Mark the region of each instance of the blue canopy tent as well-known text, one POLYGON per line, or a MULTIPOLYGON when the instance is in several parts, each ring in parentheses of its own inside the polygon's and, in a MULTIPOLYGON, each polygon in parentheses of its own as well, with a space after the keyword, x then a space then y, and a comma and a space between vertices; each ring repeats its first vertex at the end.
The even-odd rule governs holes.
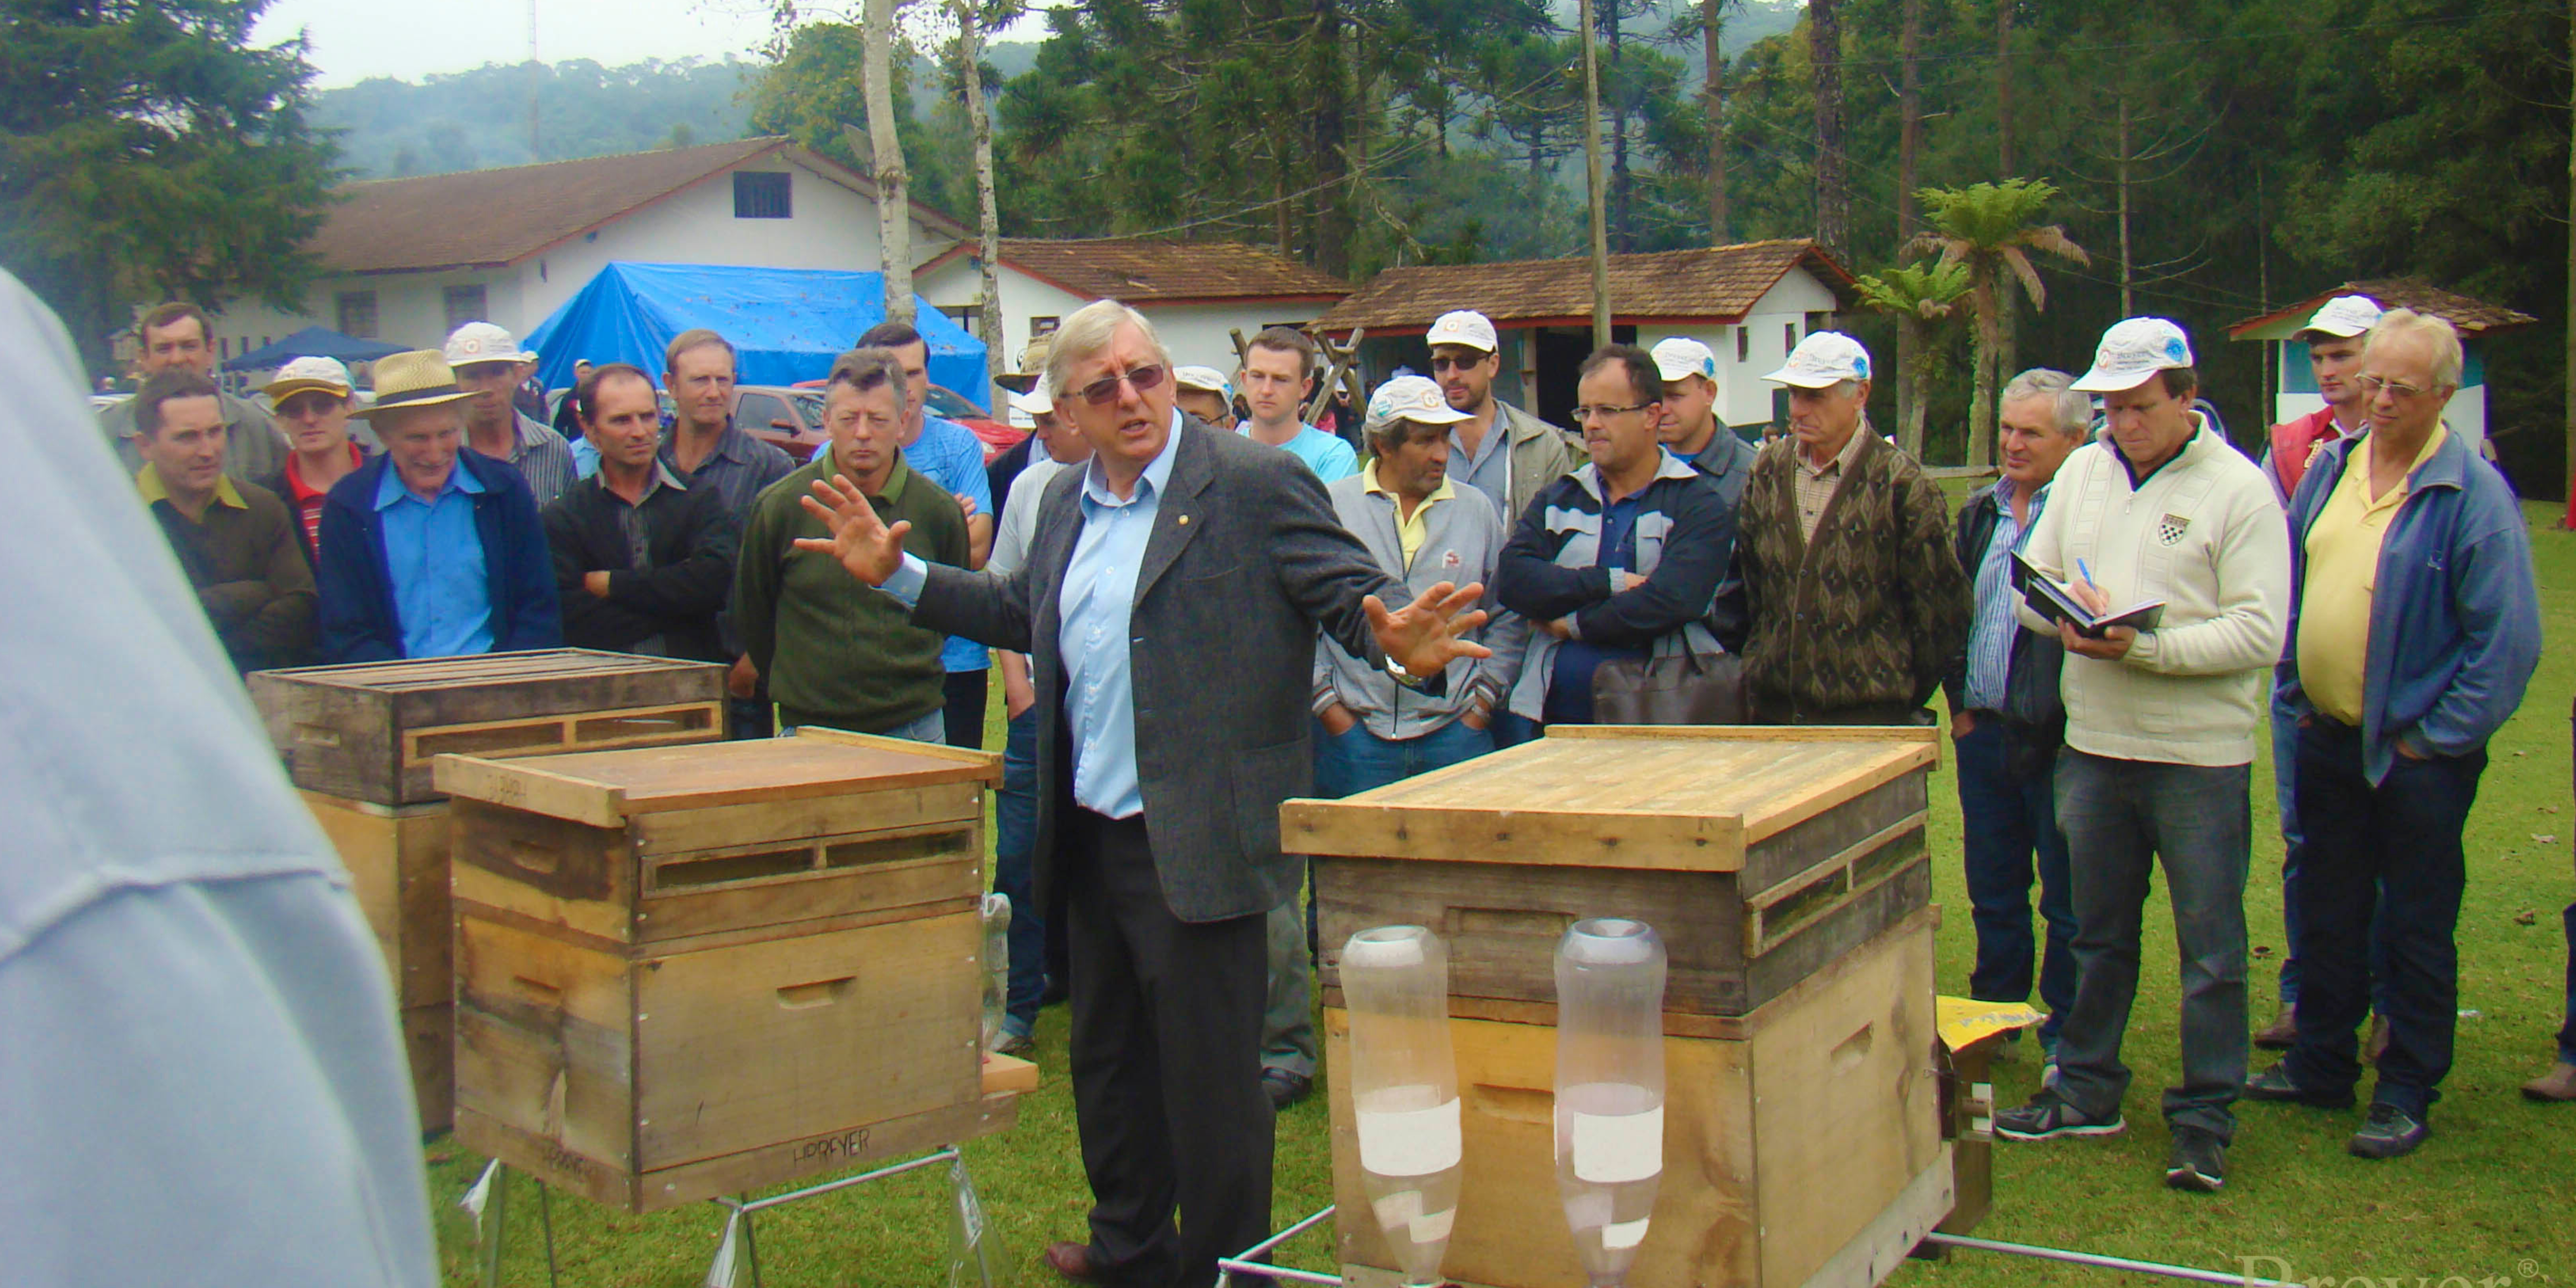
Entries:
MULTIPOLYGON (((717 331, 737 348, 737 379, 744 384, 786 385, 826 377, 833 359, 884 318, 882 273, 613 261, 528 335, 526 344, 540 354, 539 375, 548 387, 569 386, 575 360, 630 362, 659 376, 667 343, 683 331, 702 327, 717 331)), ((989 410, 991 406, 985 345, 917 295, 914 326, 927 342, 929 379, 989 410)))
POLYGON ((368 362, 403 351, 402 346, 374 340, 355 338, 319 325, 303 329, 274 342, 243 353, 222 364, 222 370, 233 372, 274 369, 297 357, 329 357, 348 363, 368 362))

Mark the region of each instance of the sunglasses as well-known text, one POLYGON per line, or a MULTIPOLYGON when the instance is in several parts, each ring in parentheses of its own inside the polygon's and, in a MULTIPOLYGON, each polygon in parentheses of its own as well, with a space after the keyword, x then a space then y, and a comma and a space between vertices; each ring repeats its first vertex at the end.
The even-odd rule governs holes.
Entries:
POLYGON ((1123 383, 1139 396, 1161 385, 1169 373, 1163 365, 1154 364, 1107 376, 1083 386, 1076 392, 1086 402, 1097 407, 1112 404, 1119 397, 1119 386, 1123 383))
POLYGON ((327 394, 306 392, 291 396, 275 407, 277 415, 292 419, 302 419, 321 416, 340 409, 344 404, 344 400, 327 394))
POLYGON ((1435 356, 1431 361, 1432 369, 1436 372, 1472 369, 1482 365, 1491 355, 1473 357, 1435 356))
POLYGON ((2365 375, 2359 381, 2366 391, 2373 395, 2385 391, 2403 399, 2412 399, 2430 392, 2407 383, 2388 379, 2375 375, 2365 375))

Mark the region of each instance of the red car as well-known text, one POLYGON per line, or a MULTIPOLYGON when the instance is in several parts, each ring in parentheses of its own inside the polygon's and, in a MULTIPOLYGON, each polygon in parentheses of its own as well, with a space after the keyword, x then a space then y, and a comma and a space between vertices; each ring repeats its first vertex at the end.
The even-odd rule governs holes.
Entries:
MULTIPOLYGON (((791 387, 765 386, 737 386, 735 408, 736 423, 755 436, 779 446, 800 463, 807 460, 829 437, 822 424, 822 381, 806 381, 791 387)), ((927 399, 929 412, 965 425, 979 439, 986 465, 1028 437, 1028 432, 989 417, 963 395, 933 384, 927 399)))

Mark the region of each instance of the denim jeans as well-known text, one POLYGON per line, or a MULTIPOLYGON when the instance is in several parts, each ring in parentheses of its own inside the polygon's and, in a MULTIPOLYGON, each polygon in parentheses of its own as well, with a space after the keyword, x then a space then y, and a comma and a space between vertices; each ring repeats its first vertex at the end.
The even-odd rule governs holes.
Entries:
MULTIPOLYGON (((2273 762, 2284 852, 2282 879, 2284 954, 2279 973, 2279 997, 2284 1009, 2294 1009, 2298 998, 2303 952, 2304 920, 2299 901, 2300 870, 2307 845, 2296 808, 2295 791, 2298 735, 2295 713, 2275 703, 2272 713, 2273 762)), ((2372 1011, 2385 1015, 2387 966, 2384 937, 2375 918, 2371 933, 2372 1011)))
POLYGON ((2203 1128, 2231 1141, 2235 1125, 2231 1106, 2243 1089, 2250 1042, 2247 1013, 2247 943, 2242 899, 2250 860, 2250 765, 2211 767, 2103 758, 2068 747, 2059 752, 2055 785, 2057 816, 2069 846, 2078 989, 2057 1045, 2060 1095, 2086 1116, 2105 1119, 2118 1111, 2132 1074, 2119 1058, 2141 967, 2140 929, 2153 865, 2163 864, 2180 954, 2182 1085, 2165 1090, 2161 1107, 2169 1124, 2203 1128))
MULTIPOLYGON (((1480 756, 1493 749, 1491 735, 1454 721, 1431 732, 1406 741, 1380 739, 1359 723, 1337 738, 1316 725, 1316 795, 1337 799, 1480 756)), ((1269 989, 1265 1009, 1262 1060, 1264 1067, 1311 1077, 1317 1065, 1312 1019, 1312 959, 1315 929, 1311 905, 1302 917, 1294 897, 1270 913, 1267 928, 1269 989)))
POLYGON ((1498 706, 1493 713, 1489 730, 1495 750, 1506 749, 1534 740, 1540 736, 1540 726, 1534 721, 1511 712, 1498 706))
POLYGON ((2454 935, 2466 879, 2462 834, 2487 758, 2484 751, 2420 761, 2400 757, 2376 788, 2362 774, 2362 731, 2318 715, 2298 734, 2297 790, 2308 834, 2299 898, 2307 936, 2307 964, 2296 1014, 2300 1037, 2289 1058, 2290 1074, 2305 1088, 2332 1091, 2352 1087, 2360 1077, 2356 1028, 2369 1013, 2371 933, 2377 920, 2386 944, 2388 1047, 2379 1058, 2375 1099, 2421 1119, 2438 1095, 2438 1084, 2451 1068, 2457 1016, 2458 964, 2454 935))
POLYGON ((920 717, 883 730, 857 730, 849 723, 836 723, 829 717, 794 711, 782 706, 778 710, 777 737, 791 736, 800 725, 809 723, 828 728, 840 728, 887 737, 927 743, 945 743, 945 731, 942 713, 936 709, 920 717))
POLYGON ((1007 1034, 1025 1036, 1032 1032, 1046 981, 1047 921, 1037 903, 1034 884, 1034 841, 1036 818, 1035 738, 1038 713, 1035 705, 1008 721, 1003 762, 1004 778, 996 799, 996 845, 994 889, 1010 899, 1013 914, 1008 933, 1009 970, 1004 1027, 1007 1034))
POLYGON ((2561 914, 2568 951, 2568 958, 2566 974, 2566 1007, 2565 1020, 2557 1036, 2559 1060, 2576 1065, 2576 903, 2571 903, 2561 914))
POLYGON ((2074 1000, 2077 978, 2071 949, 2077 926, 2070 902, 2066 839, 2056 823, 2053 785, 2046 771, 2016 779, 2009 754, 2011 738, 2000 714, 1973 712, 1970 732, 1956 739, 1956 772, 1964 834, 1966 881, 1977 938, 1976 959, 1970 978, 1970 996, 1980 1001, 2023 1002, 2032 994, 2034 956, 2039 956, 2038 990, 2050 1016, 2039 1028, 2043 1041, 2054 1041, 2074 1000), (2035 943, 2031 921, 2034 868, 2039 888, 2039 911, 2045 926, 2044 951, 2035 943))

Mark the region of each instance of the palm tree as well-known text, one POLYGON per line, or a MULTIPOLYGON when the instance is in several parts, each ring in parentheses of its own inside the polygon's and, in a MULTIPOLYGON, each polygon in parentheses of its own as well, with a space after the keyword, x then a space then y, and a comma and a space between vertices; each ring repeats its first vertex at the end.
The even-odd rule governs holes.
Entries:
POLYGON ((1938 254, 1941 267, 1965 266, 1977 325, 1974 391, 1968 429, 1968 464, 1976 468, 1991 464, 1995 431, 1995 397, 2001 377, 2002 315, 2011 281, 2017 281, 2035 311, 2045 309, 2046 293, 2031 252, 2042 252, 2081 264, 2090 264, 2089 253, 2068 238, 2061 227, 2037 223, 2058 190, 2046 181, 2016 178, 1997 184, 1979 183, 1962 188, 1928 188, 1921 191, 1927 228, 1904 249, 1907 254, 1938 254))
POLYGON ((1920 461, 1924 446, 1928 388, 1932 373, 1939 364, 1941 346, 1938 337, 1959 314, 1958 300, 1970 290, 1970 271, 1964 263, 1939 263, 1891 268, 1856 279, 1857 290, 1864 306, 1895 316, 1909 360, 1902 363, 1898 393, 1899 445, 1920 461))

